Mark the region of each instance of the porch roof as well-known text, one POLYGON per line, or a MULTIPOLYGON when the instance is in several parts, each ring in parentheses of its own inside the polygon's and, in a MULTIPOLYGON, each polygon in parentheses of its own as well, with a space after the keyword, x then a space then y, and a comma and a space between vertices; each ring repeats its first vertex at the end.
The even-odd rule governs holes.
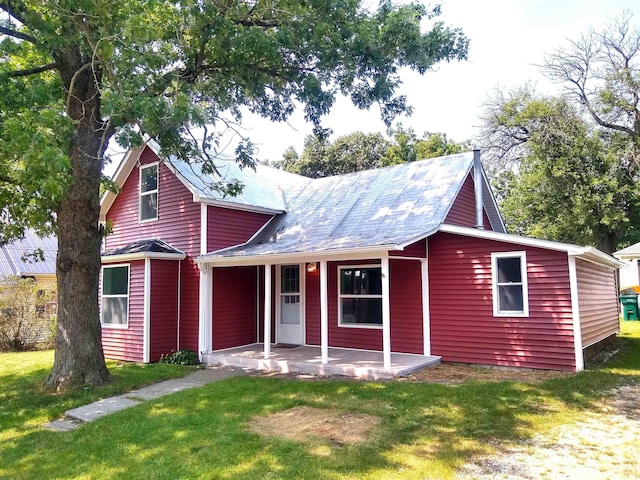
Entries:
POLYGON ((445 219, 473 165, 473 153, 469 152, 344 175, 317 179, 286 192, 289 203, 286 213, 275 216, 265 228, 245 244, 216 251, 197 257, 200 263, 224 263, 232 259, 243 259, 303 255, 331 255, 347 251, 379 251, 400 249, 434 232, 445 219))
POLYGON ((111 263, 128 260, 132 260, 148 258, 157 259, 180 260, 185 258, 185 253, 160 239, 145 239, 136 241, 121 247, 102 253, 102 263, 111 263))

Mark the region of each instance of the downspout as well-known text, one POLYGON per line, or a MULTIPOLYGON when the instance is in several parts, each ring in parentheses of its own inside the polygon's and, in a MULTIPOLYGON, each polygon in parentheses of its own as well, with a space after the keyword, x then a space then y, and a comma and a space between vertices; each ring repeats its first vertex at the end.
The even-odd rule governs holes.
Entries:
POLYGON ((480 156, 480 149, 474 149, 473 152, 474 179, 475 195, 475 200, 476 222, 475 228, 480 229, 484 229, 483 214, 483 191, 482 184, 483 180, 482 171, 482 166, 480 156))

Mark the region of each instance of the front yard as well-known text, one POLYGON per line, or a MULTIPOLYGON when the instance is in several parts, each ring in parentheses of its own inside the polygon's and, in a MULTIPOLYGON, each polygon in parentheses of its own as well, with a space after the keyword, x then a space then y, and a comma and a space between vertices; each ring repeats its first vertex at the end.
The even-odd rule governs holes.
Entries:
MULTIPOLYGON (((469 464, 483 465, 481 459, 538 443, 541 437, 585 422, 606 422, 609 412, 604 393, 615 387, 640 383, 640 322, 624 322, 619 352, 605 366, 567 377, 551 378, 538 383, 519 381, 517 376, 506 379, 478 370, 475 379, 436 383, 397 381, 381 383, 336 380, 300 381, 274 376, 239 376, 148 402, 64 433, 45 430, 42 424, 61 415, 67 409, 153 381, 185 374, 189 369, 168 365, 148 366, 109 364, 117 382, 101 389, 91 389, 72 395, 48 395, 38 388, 52 362, 52 352, 0 354, 0 478, 208 478, 306 478, 373 478, 453 478, 466 472, 472 478, 483 473, 469 468, 469 464), (298 425, 314 416, 316 421, 306 430, 298 425), (355 435, 361 426, 363 435, 355 435)), ((639 435, 629 437, 628 451, 640 451, 639 435)))

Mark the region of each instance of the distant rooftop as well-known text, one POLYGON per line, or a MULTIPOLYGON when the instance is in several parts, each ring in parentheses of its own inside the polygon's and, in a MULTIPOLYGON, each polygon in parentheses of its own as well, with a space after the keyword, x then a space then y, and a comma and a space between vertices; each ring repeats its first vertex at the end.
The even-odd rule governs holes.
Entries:
POLYGON ((16 240, 4 246, 0 247, 0 276, 8 275, 29 276, 37 275, 56 274, 57 239, 55 236, 50 236, 41 238, 31 230, 27 230, 23 239, 16 240), (41 260, 33 254, 38 250, 42 251, 44 259, 41 260))

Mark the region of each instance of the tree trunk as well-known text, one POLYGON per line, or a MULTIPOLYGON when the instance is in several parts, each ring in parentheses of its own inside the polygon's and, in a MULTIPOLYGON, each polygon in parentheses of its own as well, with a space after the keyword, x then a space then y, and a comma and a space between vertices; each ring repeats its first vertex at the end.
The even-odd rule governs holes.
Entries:
POLYGON ((57 274, 58 288, 58 313, 54 365, 44 384, 48 388, 59 390, 77 388, 84 385, 99 385, 108 382, 110 377, 103 355, 98 306, 98 286, 100 267, 99 192, 103 154, 105 147, 105 130, 100 118, 100 99, 95 69, 82 68, 85 62, 80 53, 72 51, 58 57, 59 71, 71 99, 68 103, 67 113, 75 122, 76 127, 70 147, 70 181, 57 212, 58 236, 57 274))

